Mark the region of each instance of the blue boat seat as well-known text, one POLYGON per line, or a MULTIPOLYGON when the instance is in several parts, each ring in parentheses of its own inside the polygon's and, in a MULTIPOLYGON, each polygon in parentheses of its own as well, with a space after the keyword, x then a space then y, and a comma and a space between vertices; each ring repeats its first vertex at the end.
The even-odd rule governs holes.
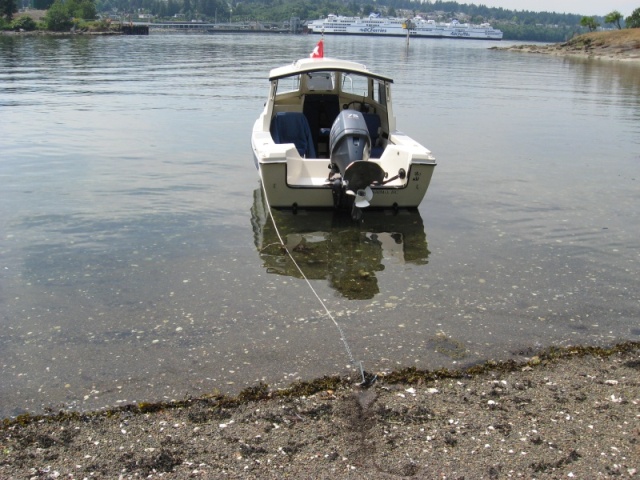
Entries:
POLYGON ((311 133, 308 122, 304 115, 299 112, 278 112, 272 119, 270 130, 275 143, 283 144, 284 143, 293 143, 301 156, 308 158, 316 158, 316 154, 311 133))
POLYGON ((370 158, 380 158, 385 147, 379 145, 378 141, 379 139, 379 130, 381 126, 381 122, 380 118, 377 114, 371 113, 363 113, 364 120, 365 120, 371 141, 371 149, 370 158))

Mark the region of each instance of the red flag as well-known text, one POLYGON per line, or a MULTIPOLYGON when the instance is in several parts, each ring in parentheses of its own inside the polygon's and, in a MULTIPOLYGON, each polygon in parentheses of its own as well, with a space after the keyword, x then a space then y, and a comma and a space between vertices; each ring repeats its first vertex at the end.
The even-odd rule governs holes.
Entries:
POLYGON ((316 46, 310 55, 310 58, 323 58, 324 56, 323 39, 321 39, 317 44, 316 46))

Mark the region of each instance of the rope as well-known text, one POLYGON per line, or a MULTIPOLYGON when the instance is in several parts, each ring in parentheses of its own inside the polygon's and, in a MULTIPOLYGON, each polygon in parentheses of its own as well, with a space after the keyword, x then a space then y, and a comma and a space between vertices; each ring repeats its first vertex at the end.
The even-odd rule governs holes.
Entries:
POLYGON ((362 378, 362 384, 366 384, 365 373, 361 362, 356 361, 353 355, 342 328, 324 302, 318 294, 311 283, 308 279, 288 248, 281 235, 273 216, 264 185, 261 177, 261 187, 264 195, 263 195, 269 216, 273 225, 280 244, 284 249, 300 274, 305 281, 316 298, 323 308, 327 315, 331 320, 340 334, 340 339, 342 342, 352 366, 359 368, 362 378))

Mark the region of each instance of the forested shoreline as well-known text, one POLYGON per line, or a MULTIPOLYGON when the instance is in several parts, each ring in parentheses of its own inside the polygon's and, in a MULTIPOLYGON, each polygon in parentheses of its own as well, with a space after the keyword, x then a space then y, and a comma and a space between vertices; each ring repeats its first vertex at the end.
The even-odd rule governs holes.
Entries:
POLYGON ((31 0, 33 9, 18 13, 16 5, 17 0, 0 0, 0 29, 22 31, 36 30, 67 31, 71 29, 101 31, 109 28, 110 23, 118 20, 154 22, 159 21, 201 22, 213 23, 264 22, 286 25, 293 19, 301 23, 324 17, 330 14, 365 17, 372 13, 407 18, 417 15, 440 22, 449 22, 455 20, 477 24, 488 23, 504 32, 504 40, 514 40, 548 42, 563 42, 577 35, 598 29, 612 29, 640 25, 640 8, 636 9, 630 17, 624 18, 620 13, 615 11, 604 17, 584 15, 590 12, 560 13, 543 11, 538 12, 490 7, 480 4, 468 4, 442 0, 419 2, 408 0, 352 0, 348 2, 300 0, 156 0, 31 0), (42 19, 35 18, 29 13, 33 10, 47 11, 42 19))

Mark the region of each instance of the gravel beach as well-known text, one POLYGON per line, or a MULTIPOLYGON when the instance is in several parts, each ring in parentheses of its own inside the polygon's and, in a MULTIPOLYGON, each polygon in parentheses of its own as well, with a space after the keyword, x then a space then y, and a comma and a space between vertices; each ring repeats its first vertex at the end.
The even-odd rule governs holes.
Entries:
POLYGON ((449 479, 548 478, 640 478, 640 343, 625 343, 608 350, 577 347, 544 352, 530 358, 527 363, 490 363, 464 371, 419 371, 408 369, 382 377, 366 389, 345 378, 324 378, 311 383, 295 384, 285 391, 271 391, 263 384, 244 391, 236 398, 213 396, 168 404, 141 404, 100 412, 54 414, 6 420, 2 428, 0 472, 1 479, 108 478, 352 478, 445 478, 449 479))

